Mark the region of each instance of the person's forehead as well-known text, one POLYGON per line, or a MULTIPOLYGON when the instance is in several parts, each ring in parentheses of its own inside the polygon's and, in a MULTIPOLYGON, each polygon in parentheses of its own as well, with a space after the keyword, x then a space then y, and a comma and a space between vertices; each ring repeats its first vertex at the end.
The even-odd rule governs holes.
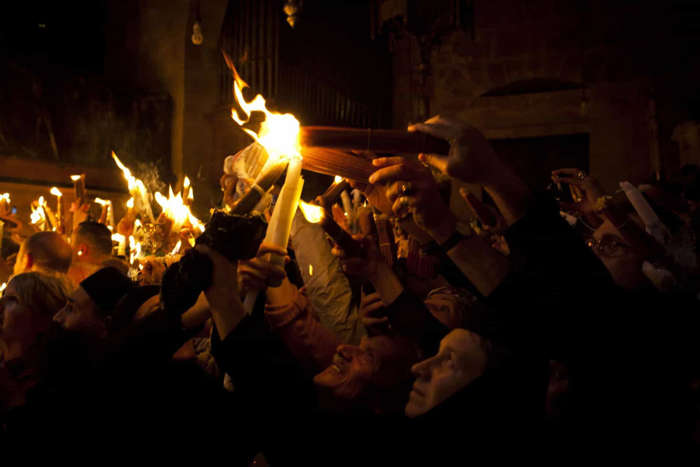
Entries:
POLYGON ((465 351, 469 346, 469 341, 471 337, 469 332, 463 329, 455 329, 445 336, 440 343, 440 352, 455 351, 465 351))

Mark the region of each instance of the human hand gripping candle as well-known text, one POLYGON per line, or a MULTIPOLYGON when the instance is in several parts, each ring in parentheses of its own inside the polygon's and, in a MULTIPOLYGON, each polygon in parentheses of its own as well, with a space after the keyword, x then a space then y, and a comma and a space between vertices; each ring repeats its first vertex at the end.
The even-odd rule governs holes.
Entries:
MULTIPOLYGON (((264 242, 286 249, 292 220, 295 214, 303 184, 301 176, 302 163, 300 139, 300 122, 291 114, 282 114, 268 110, 263 96, 258 94, 249 102, 245 100, 242 90, 248 86, 238 74, 230 58, 224 52, 224 58, 233 75, 233 92, 237 106, 232 108, 231 117, 241 128, 246 133, 264 148, 268 155, 267 165, 276 166, 285 159, 289 161, 285 181, 269 222, 264 242), (252 112, 262 112, 266 118, 260 123, 260 129, 256 132, 247 127, 252 112)), ((258 291, 249 291, 244 301, 244 309, 248 314, 252 313, 258 291)), ((270 260, 283 265, 284 257, 271 257, 270 260)), ((264 169, 261 175, 266 174, 264 169)))

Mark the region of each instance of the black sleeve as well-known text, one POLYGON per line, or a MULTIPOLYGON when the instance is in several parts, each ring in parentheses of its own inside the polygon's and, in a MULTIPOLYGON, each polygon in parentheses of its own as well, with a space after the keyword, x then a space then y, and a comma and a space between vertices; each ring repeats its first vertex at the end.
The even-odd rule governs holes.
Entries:
MULTIPOLYGON (((216 330, 212 335, 212 353, 221 369, 230 376, 236 392, 265 411, 273 410, 287 410, 294 407, 308 407, 313 404, 314 392, 311 381, 277 335, 271 331, 265 321, 262 307, 257 305, 252 315, 244 317, 233 331, 222 342, 216 330)), ((258 303, 264 304, 264 297, 261 293, 258 303)))

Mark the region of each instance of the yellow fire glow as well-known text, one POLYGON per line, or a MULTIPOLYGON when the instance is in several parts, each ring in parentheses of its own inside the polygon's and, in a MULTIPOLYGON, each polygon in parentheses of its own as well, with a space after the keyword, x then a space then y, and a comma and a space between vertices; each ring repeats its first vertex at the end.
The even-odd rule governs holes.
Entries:
POLYGON ((112 241, 118 242, 120 243, 125 241, 125 239, 124 235, 117 233, 113 233, 111 237, 112 241))
POLYGON ((1 293, 6 289, 7 285, 7 283, 3 283, 1 284, 0 285, 0 293, 1 293))
POLYGON ((334 178, 334 182, 337 183, 343 182, 342 181, 343 179, 344 178, 338 175, 337 174, 334 178))
POLYGON ((139 229, 143 226, 139 219, 136 219, 134 222, 134 231, 138 230, 139 229))
POLYGON ((300 152, 301 148, 299 139, 300 123, 291 113, 283 114, 269 111, 266 107, 266 102, 262 95, 258 94, 252 101, 246 103, 241 90, 249 86, 241 78, 229 58, 225 56, 227 63, 233 74, 234 80, 233 88, 236 101, 242 110, 245 118, 240 118, 236 109, 232 108, 231 113, 232 119, 241 126, 243 130, 264 147, 269 156, 268 163, 291 157, 301 157, 300 152), (265 118, 257 134, 253 131, 242 127, 250 121, 250 114, 255 111, 264 112, 265 118))
POLYGON ((82 175, 71 175, 70 177, 73 182, 80 180, 81 176, 82 175))
POLYGON ((192 214, 188 206, 183 203, 182 193, 174 194, 170 186, 168 199, 159 192, 155 193, 156 202, 160 205, 163 210, 163 214, 173 222, 173 231, 177 232, 188 222, 193 229, 204 232, 205 228, 203 223, 192 214))
POLYGON ((11 198, 9 193, 5 193, 0 195, 0 201, 3 201, 9 204, 11 203, 11 198))
POLYGON ((170 253, 171 256, 176 255, 180 250, 182 245, 182 241, 180 240, 178 240, 178 242, 170 253))
POLYGON ((141 243, 135 240, 134 236, 130 234, 129 239, 129 246, 130 250, 129 255, 130 259, 129 260, 133 266, 135 260, 140 257, 142 252, 141 249, 141 243))
POLYGON ((309 264, 309 276, 313 276, 313 265, 311 264, 309 264))
POLYGON ((122 172, 125 179, 127 180, 129 193, 133 196, 136 193, 140 193, 144 196, 147 192, 146 188, 143 182, 132 175, 131 171, 122 163, 114 152, 112 152, 112 156, 116 164, 122 172))
POLYGON ((32 209, 30 216, 30 222, 35 225, 46 221, 46 215, 43 208, 47 205, 46 204, 44 197, 40 196, 36 203, 37 207, 32 209))
POLYGON ((134 208, 134 199, 132 196, 127 202, 126 204, 127 208, 132 209, 134 208))
POLYGON ((59 197, 63 196, 62 192, 56 187, 55 186, 51 188, 50 193, 51 194, 55 196, 59 197))
POLYGON ((188 177, 186 175, 184 178, 183 185, 184 189, 186 189, 190 187, 190 181, 188 177))
POLYGON ((324 212, 322 207, 314 204, 311 204, 300 201, 299 204, 299 208, 301 209, 302 213, 307 221, 314 224, 321 222, 324 216, 324 212))

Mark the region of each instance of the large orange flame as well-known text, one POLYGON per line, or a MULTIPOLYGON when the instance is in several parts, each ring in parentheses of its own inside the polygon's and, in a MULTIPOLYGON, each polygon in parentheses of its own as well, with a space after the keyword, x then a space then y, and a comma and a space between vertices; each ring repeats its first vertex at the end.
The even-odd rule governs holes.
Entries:
POLYGON ((172 230, 176 232, 180 230, 183 226, 188 225, 195 230, 200 232, 204 232, 205 228, 203 223, 191 213, 189 206, 185 204, 181 193, 174 194, 170 186, 168 199, 159 192, 155 192, 155 198, 157 202, 163 210, 162 214, 168 218, 173 222, 172 230))
POLYGON ((283 114, 269 111, 266 106, 266 102, 262 95, 258 94, 252 101, 246 102, 242 92, 248 85, 242 80, 229 57, 224 53, 224 58, 234 77, 233 89, 236 102, 242 110, 244 118, 240 117, 236 109, 232 108, 231 113, 232 119, 241 126, 243 130, 264 147, 270 157, 267 163, 273 163, 281 159, 293 157, 301 157, 301 149, 299 137, 300 131, 300 122, 290 113, 283 114), (258 133, 242 126, 249 122, 251 113, 255 111, 263 112, 265 119, 261 124, 258 133))

